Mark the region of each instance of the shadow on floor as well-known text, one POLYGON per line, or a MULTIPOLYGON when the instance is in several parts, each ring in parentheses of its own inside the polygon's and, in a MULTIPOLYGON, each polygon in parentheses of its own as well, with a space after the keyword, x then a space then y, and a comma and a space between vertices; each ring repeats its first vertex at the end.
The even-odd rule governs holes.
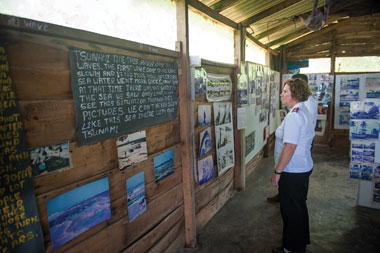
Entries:
MULTIPOLYGON (((380 252, 380 210, 356 206, 359 181, 348 178, 349 172, 349 161, 348 150, 337 147, 331 148, 327 146, 316 145, 312 152, 314 163, 314 169, 310 179, 308 202, 311 238, 311 242, 306 252, 380 252)), ((198 245, 196 249, 185 249, 181 252, 271 252, 271 249, 281 245, 282 229, 282 221, 280 215, 279 204, 268 203, 265 198, 276 195, 277 190, 271 186, 270 181, 274 166, 273 153, 268 158, 264 158, 246 180, 246 189, 241 192, 237 192, 226 204, 198 234, 198 245)))

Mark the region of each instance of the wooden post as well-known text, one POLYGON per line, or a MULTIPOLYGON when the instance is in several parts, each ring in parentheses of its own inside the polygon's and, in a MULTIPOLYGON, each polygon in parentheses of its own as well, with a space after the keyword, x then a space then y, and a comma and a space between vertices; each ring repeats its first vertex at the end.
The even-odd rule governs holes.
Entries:
MULTIPOLYGON (((237 125, 236 123, 234 134, 235 163, 234 170, 234 181, 236 190, 241 191, 245 189, 245 129, 237 130, 237 125)), ((246 28, 239 24, 238 26, 238 30, 236 30, 234 35, 235 45, 234 51, 235 55, 234 60, 237 67, 235 73, 235 77, 241 73, 241 63, 245 61, 245 38, 246 28)), ((238 80, 236 80, 236 84, 233 88, 234 92, 234 97, 233 101, 235 110, 237 116, 237 107, 238 109, 237 97, 238 91, 237 86, 238 80)))
POLYGON ((336 77, 335 72, 336 52, 336 30, 335 30, 331 33, 333 33, 332 40, 331 51, 330 56, 331 54, 331 61, 330 74, 334 76, 334 80, 332 90, 331 101, 330 105, 329 116, 328 114, 330 125, 329 123, 328 139, 328 143, 330 147, 333 145, 333 132, 334 118, 335 98, 335 81, 336 77))
POLYGON ((195 248, 197 243, 196 238, 195 200, 194 195, 194 178, 193 174, 194 168, 193 145, 194 127, 193 110, 193 101, 190 100, 190 86, 189 63, 189 52, 188 29, 188 5, 187 0, 178 0, 176 3, 177 37, 178 41, 176 45, 177 49, 183 54, 180 59, 179 78, 179 100, 180 122, 180 136, 182 144, 182 152, 181 156, 183 175, 183 191, 184 207, 185 229, 185 239, 186 247, 195 248))

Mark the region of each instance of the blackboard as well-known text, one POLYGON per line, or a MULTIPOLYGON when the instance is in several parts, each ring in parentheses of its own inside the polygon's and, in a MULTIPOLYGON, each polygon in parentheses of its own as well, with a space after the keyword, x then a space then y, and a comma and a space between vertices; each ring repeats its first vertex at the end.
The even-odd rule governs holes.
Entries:
POLYGON ((1 218, 0 223, 0 252, 45 252, 43 235, 39 220, 38 212, 33 188, 32 177, 32 169, 29 162, 29 153, 26 146, 23 132, 21 119, 12 80, 9 74, 9 67, 3 43, 0 40, 0 143, 0 214, 1 218))
POLYGON ((96 52, 73 48, 69 50, 72 91, 76 115, 76 138, 79 146, 91 144, 107 139, 116 137, 133 132, 141 128, 154 125, 175 119, 177 115, 177 100, 178 70, 176 62, 162 62, 146 60, 129 56, 96 52))

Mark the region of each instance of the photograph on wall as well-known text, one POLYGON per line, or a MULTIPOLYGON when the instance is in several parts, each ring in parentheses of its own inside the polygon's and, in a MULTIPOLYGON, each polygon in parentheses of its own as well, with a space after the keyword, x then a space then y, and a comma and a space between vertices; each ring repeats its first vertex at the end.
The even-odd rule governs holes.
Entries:
POLYGON ((245 137, 245 155, 247 158, 247 154, 248 155, 254 150, 255 146, 255 131, 252 131, 249 135, 245 137))
POLYGON ((231 145, 233 142, 233 130, 231 126, 231 124, 226 124, 224 125, 215 127, 215 128, 216 148, 218 149, 223 147, 227 145, 231 145))
POLYGON ((145 191, 145 187, 144 172, 141 172, 131 177, 126 180, 127 196, 127 202, 129 222, 131 222, 147 210, 146 201, 145 191))
POLYGON ((210 125, 211 123, 211 105, 198 105, 198 126, 210 125))
POLYGON ((350 102, 340 102, 339 105, 339 125, 345 125, 349 126, 350 118, 350 102))
POLYGON ((110 218, 111 214, 108 177, 107 177, 79 187, 49 200, 47 204, 48 221, 53 250, 57 249, 69 241, 98 224, 110 218))
POLYGON ((249 94, 248 85, 248 76, 245 74, 239 74, 238 77, 238 83, 237 87, 238 93, 238 104, 240 105, 244 104, 248 104, 248 92, 249 94))
POLYGON ((248 91, 247 89, 241 90, 239 88, 238 93, 238 103, 239 105, 248 104, 248 91))
POLYGON ((373 150, 364 149, 362 153, 362 161, 363 163, 372 164, 374 163, 374 159, 375 151, 373 150))
POLYGON ((363 180, 371 181, 373 177, 373 165, 365 164, 364 165, 363 163, 362 168, 360 179, 363 180))
POLYGON ((173 150, 170 150, 166 152, 161 154, 154 157, 154 169, 155 181, 156 183, 163 179, 174 172, 174 163, 173 154, 174 154, 173 150))
POLYGON ((260 123, 264 121, 265 119, 265 113, 263 112, 261 112, 259 117, 259 121, 260 123))
POLYGON ((230 168, 234 166, 234 149, 233 145, 228 145, 218 150, 217 150, 218 170, 218 175, 220 176, 230 168))
POLYGON ((365 82, 366 96, 368 98, 380 98, 380 77, 367 77, 365 82))
POLYGON ((320 114, 327 115, 328 109, 328 104, 326 103, 318 103, 317 109, 317 113, 320 114))
POLYGON ((206 71, 202 68, 195 68, 194 75, 195 95, 196 94, 204 94, 206 91, 207 75, 206 71))
POLYGON ((259 97, 261 96, 262 92, 262 79, 261 77, 257 77, 256 80, 256 96, 259 97))
POLYGON ((351 163, 350 166, 350 178, 355 179, 360 179, 361 176, 362 166, 361 164, 355 164, 351 163))
POLYGON ((326 120, 323 120, 317 119, 315 131, 315 135, 319 136, 323 136, 325 132, 326 124, 326 120))
POLYGON ((232 121, 232 103, 230 102, 227 102, 223 103, 215 103, 213 104, 214 114, 214 120, 215 126, 223 125, 224 124, 231 123, 232 121))
POLYGON ((200 185, 201 185, 207 182, 214 177, 214 166, 212 154, 202 159, 197 162, 198 174, 198 180, 200 185))
POLYGON ((362 160, 363 154, 363 150, 361 149, 352 149, 351 152, 351 162, 356 163, 361 163, 364 161, 362 160))
POLYGON ((116 139, 116 143, 118 156, 119 170, 123 170, 138 163, 147 159, 147 153, 146 134, 145 130, 131 134, 122 136, 116 139))
POLYGON ((371 119, 378 120, 379 118, 379 107, 380 103, 378 103, 371 101, 354 101, 356 102, 351 102, 350 114, 350 118, 353 119, 371 119))
POLYGON ((380 181, 375 181, 374 183, 373 190, 374 194, 373 195, 373 202, 378 203, 380 203, 380 181))
POLYGON ((373 175, 375 179, 380 179, 380 163, 375 163, 374 168, 374 173, 373 175))
POLYGON ((350 123, 350 140, 354 140, 356 139, 360 140, 373 139, 378 139, 379 133, 379 121, 375 120, 351 120, 350 123))
POLYGON ((232 82, 229 74, 212 74, 208 73, 207 75, 206 92, 206 97, 208 101, 218 101, 229 100, 231 96, 232 90, 232 82))
POLYGON ((69 141, 59 144, 53 145, 32 149, 30 152, 30 156, 32 171, 33 176, 37 176, 40 175, 63 168, 71 167, 69 147, 69 141))
POLYGON ((340 98, 340 102, 346 102, 353 101, 357 101, 359 97, 359 89, 360 79, 359 77, 355 78, 347 78, 343 77, 341 78, 340 79, 340 92, 339 96, 340 98))
POLYGON ((211 150, 212 145, 211 136, 211 129, 209 126, 208 128, 201 132, 200 131, 199 138, 200 138, 199 145, 199 157, 203 156, 204 155, 210 150, 211 150))

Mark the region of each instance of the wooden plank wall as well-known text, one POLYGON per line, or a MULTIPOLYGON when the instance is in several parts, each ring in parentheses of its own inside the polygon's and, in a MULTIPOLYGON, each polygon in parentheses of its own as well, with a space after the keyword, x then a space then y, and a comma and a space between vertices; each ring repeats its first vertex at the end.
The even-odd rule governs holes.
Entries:
MULTIPOLYGON (((211 153, 213 157, 215 172, 215 177, 206 183, 200 186, 196 181, 194 186, 195 196, 195 206, 197 227, 197 231, 203 228, 207 223, 222 207, 233 194, 234 190, 234 168, 231 168, 226 172, 220 176, 217 176, 217 171, 215 141, 214 134, 215 134, 213 110, 211 105, 211 115, 211 126, 202 126, 198 127, 198 109, 198 105, 207 104, 212 105, 212 103, 208 102, 205 94, 200 94, 195 96, 194 109, 194 135, 196 160, 200 160, 199 155, 199 133, 209 127, 211 127, 211 132, 213 143, 211 153)), ((234 76, 234 65, 228 65, 220 64, 208 61, 202 60, 202 66, 206 71, 207 73, 224 74, 229 74, 234 85, 236 85, 236 79, 234 76)), ((233 105, 233 117, 235 123, 236 121, 236 105, 234 101, 235 94, 232 94, 230 101, 233 105)), ((235 151, 235 157, 236 155, 236 149, 235 151)))
MULTIPOLYGON (((72 168, 64 169, 35 177, 33 181, 38 205, 40 220, 43 229, 47 252, 52 252, 52 245, 50 240, 47 211, 47 201, 70 190, 104 177, 109 177, 112 217, 81 234, 58 249, 57 252, 143 252, 147 251, 160 252, 168 248, 174 251, 183 247, 185 242, 184 235, 183 196, 179 118, 156 126, 145 128, 148 152, 148 159, 124 171, 119 171, 115 139, 111 139, 92 145, 78 147, 74 137, 75 114, 70 81, 70 70, 68 54, 68 47, 75 47, 103 52, 133 56, 149 60, 164 61, 177 61, 174 56, 163 56, 99 44, 85 42, 88 38, 75 40, 46 34, 9 29, 3 26, 1 31, 9 61, 9 65, 19 103, 27 146, 31 148, 70 141, 72 168), (145 173, 147 211, 130 223, 128 217, 126 191, 126 179, 142 171, 145 173), (153 169, 153 157, 170 149, 174 150, 175 169, 173 174, 156 184, 153 169)), ((61 27, 62 31, 72 34, 77 30, 61 27)), ((114 39, 109 37, 96 35, 99 41, 114 39)))

